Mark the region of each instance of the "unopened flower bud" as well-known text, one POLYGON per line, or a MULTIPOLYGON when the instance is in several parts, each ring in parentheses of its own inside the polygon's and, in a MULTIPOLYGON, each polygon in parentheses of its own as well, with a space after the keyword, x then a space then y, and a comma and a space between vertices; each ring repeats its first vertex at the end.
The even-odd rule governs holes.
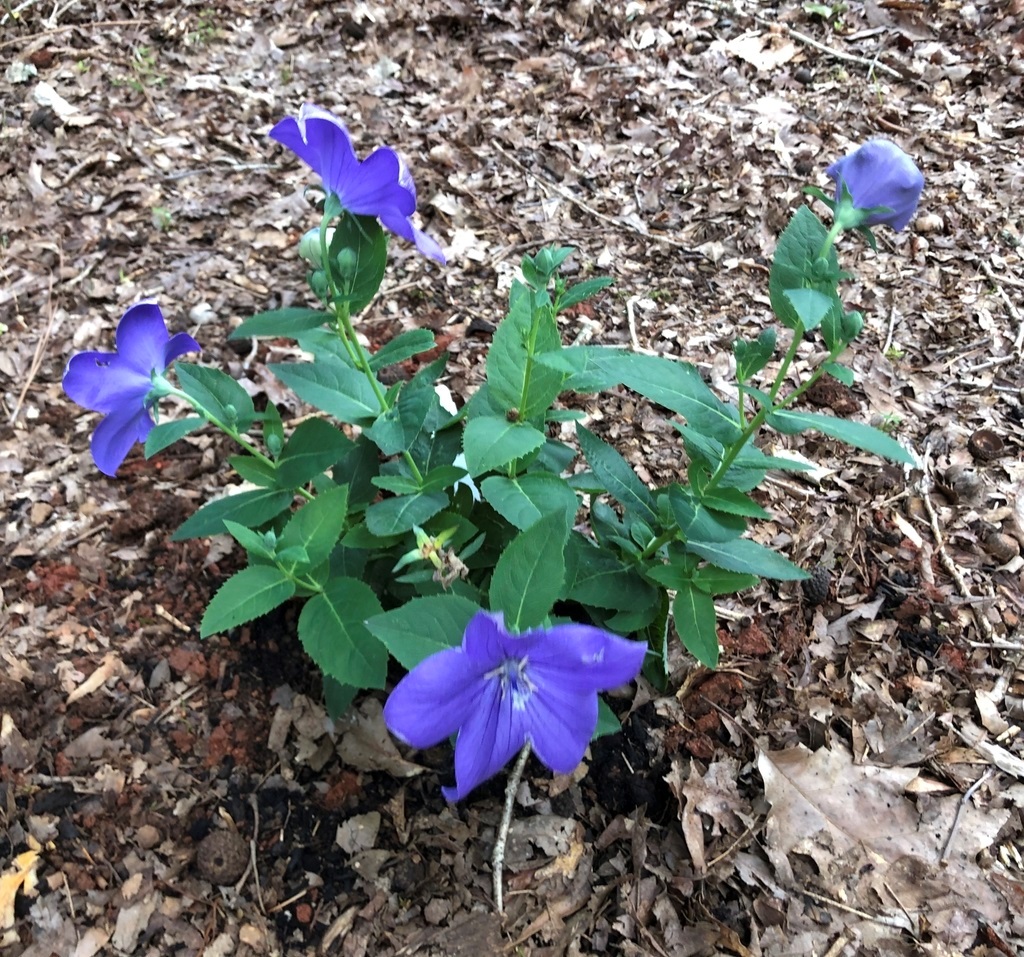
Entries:
POLYGON ((335 259, 337 270, 337 274, 344 283, 352 281, 355 277, 358 265, 358 257, 356 253, 353 249, 346 247, 339 251, 335 259))
POLYGON ((842 324, 842 328, 843 338, 848 342, 853 341, 860 333, 863 328, 864 322, 862 313, 855 311, 844 313, 842 324))
POLYGON ((322 264, 320 228, 316 227, 307 231, 301 238, 298 251, 301 258, 316 269, 320 269, 322 264))
POLYGON ((307 279, 309 285, 312 291, 317 298, 325 302, 329 300, 330 296, 329 286, 326 274, 323 270, 319 269, 308 274, 307 279))

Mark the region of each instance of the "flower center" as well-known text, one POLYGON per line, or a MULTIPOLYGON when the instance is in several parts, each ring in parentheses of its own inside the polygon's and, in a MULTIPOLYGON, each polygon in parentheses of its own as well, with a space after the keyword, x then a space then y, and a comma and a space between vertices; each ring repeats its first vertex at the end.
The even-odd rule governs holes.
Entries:
POLYGON ((511 697, 511 703, 514 710, 521 711, 525 709, 527 700, 536 688, 527 673, 528 663, 528 658, 506 658, 492 671, 485 676, 490 679, 497 678, 500 684, 502 698, 511 697))

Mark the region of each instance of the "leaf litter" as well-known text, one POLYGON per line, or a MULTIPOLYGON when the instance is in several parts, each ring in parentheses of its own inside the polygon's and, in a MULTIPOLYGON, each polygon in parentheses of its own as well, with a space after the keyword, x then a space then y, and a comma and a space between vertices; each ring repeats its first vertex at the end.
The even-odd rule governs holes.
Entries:
MULTIPOLYGON (((0 192, 5 212, 0 257, 0 480, 7 561, 0 583, 0 855, 5 954, 133 954, 582 954, 1015 954, 1024 946, 1022 579, 1021 244, 1021 42, 1015 4, 852 4, 825 17, 798 3, 470 3, 246 4, 144 4, 136 15, 102 2, 53 9, 29 2, 4 13, 0 192), (723 667, 712 676, 675 652, 673 684, 615 704, 627 718, 622 736, 597 742, 577 775, 553 780, 531 765, 517 797, 505 924, 490 912, 488 860, 501 805, 500 781, 454 809, 438 797, 452 760, 446 748, 410 755, 385 736, 376 696, 331 723, 287 612, 199 645, 189 632, 236 559, 221 541, 170 543, 171 530, 228 481, 221 440, 194 435, 147 464, 136 456, 114 484, 96 475, 86 450, 91 421, 61 396, 60 373, 73 348, 103 348, 126 305, 150 294, 255 396, 284 399, 266 368, 283 346, 228 348, 225 336, 249 313, 306 301, 293 249, 308 217, 303 173, 265 139, 267 129, 307 98, 338 110, 363 142, 389 142, 407 157, 421 184, 421 223, 446 245, 452 265, 438 274, 398 251, 389 288, 361 330, 375 346, 415 323, 446 335, 451 391, 471 391, 520 254, 552 239, 578 246, 576 268, 613 273, 618 284, 588 311, 565 318, 563 333, 689 359, 714 383, 735 337, 756 335, 767 321, 766 262, 802 188, 852 144, 878 134, 898 139, 926 171, 925 202, 909 233, 886 237, 880 256, 847 248, 859 276, 846 297, 869 318, 854 355, 855 387, 815 397, 820 407, 889 428, 915 451, 922 468, 905 474, 814 435, 782 440, 777 453, 804 456, 821 468, 767 485, 759 537, 825 577, 822 602, 784 583, 718 601, 723 667), (237 884, 214 886, 198 865, 198 846, 219 833, 235 834, 250 855, 237 884), (987 430, 999 438, 991 457, 974 437, 987 430)), ((672 430, 648 403, 622 392, 581 403, 587 427, 615 445, 645 479, 671 481, 681 466, 672 430)))

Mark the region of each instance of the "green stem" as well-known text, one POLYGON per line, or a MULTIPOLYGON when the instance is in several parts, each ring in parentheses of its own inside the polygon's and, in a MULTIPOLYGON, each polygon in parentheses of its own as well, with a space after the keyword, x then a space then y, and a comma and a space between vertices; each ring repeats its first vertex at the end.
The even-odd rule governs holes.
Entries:
POLYGON ((818 259, 822 259, 826 258, 828 252, 838 236, 842 231, 842 225, 834 221, 828 232, 821 248, 818 254, 818 259))
MULTIPOLYGON (((198 414, 209 423, 223 432, 254 458, 258 460, 272 469, 276 469, 276 463, 259 449, 235 428, 223 422, 207 409, 201 406, 190 396, 182 390, 167 384, 160 395, 171 395, 182 399, 198 414)), ((314 498, 313 494, 300 486, 293 490, 308 501, 314 498)))
MULTIPOLYGON (((356 334, 352 324, 350 304, 342 295, 336 281, 334 270, 329 258, 327 238, 328 217, 321 221, 320 234, 321 260, 327 281, 335 316, 335 331, 357 368, 363 373, 373 392, 382 413, 389 411, 390 407, 385 394, 371 367, 369 356, 356 334)), ((415 481, 422 486, 423 482, 423 475, 409 451, 405 450, 401 453, 415 481)))

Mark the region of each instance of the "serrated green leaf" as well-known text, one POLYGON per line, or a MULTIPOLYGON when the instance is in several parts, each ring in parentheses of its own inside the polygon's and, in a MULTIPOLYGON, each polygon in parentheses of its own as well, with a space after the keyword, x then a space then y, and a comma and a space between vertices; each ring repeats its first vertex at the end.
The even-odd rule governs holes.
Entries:
POLYGON ((737 339, 733 346, 736 359, 736 378, 739 383, 745 383, 750 377, 763 369, 773 356, 776 344, 776 333, 774 327, 768 327, 761 332, 755 340, 749 342, 737 339))
POLYGON ((146 439, 144 450, 145 458, 150 458, 186 435, 201 427, 206 423, 202 417, 190 416, 182 419, 160 423, 151 430, 146 439))
POLYGON ((267 364, 270 371, 302 399, 314 407, 343 422, 367 426, 380 414, 380 406, 374 393, 364 374, 348 365, 335 356, 320 356, 316 362, 276 363, 267 364))
POLYGON ((402 362, 414 356, 432 349, 435 343, 435 337, 433 331, 423 328, 415 328, 405 331, 384 345, 370 357, 370 366, 375 372, 388 367, 402 362))
POLYGON ((566 290, 564 294, 557 299, 556 310, 560 313, 594 296, 602 290, 614 284, 614 280, 610 277, 594 277, 577 283, 566 290))
POLYGON ((425 428, 432 411, 440 404, 435 388, 436 379, 443 372, 447 356, 441 356, 434 362, 420 369, 411 381, 405 384, 398 398, 391 401, 391 407, 381 414, 364 433, 376 444, 384 455, 396 455, 411 449, 425 428))
POLYGON ((495 416, 481 416, 469 420, 463 435, 463 445, 469 474, 474 477, 488 471, 499 469, 518 459, 525 457, 538 450, 545 442, 544 432, 524 422, 511 423, 504 418, 495 416))
POLYGON ((836 362, 828 362, 823 365, 824 371, 846 386, 851 387, 855 381, 855 374, 853 370, 836 362))
POLYGON ((315 328, 332 320, 332 316, 323 310, 300 307, 288 307, 259 313, 248 318, 229 335, 229 339, 265 337, 285 337, 296 338, 297 334, 315 328))
POLYGON ((276 550, 268 545, 266 537, 261 533, 228 519, 224 521, 224 525, 229 534, 249 553, 268 560, 273 560, 276 550))
POLYGON ((836 295, 828 296, 814 289, 800 288, 783 290, 783 294, 789 302, 805 331, 810 331, 818 327, 832 309, 836 295))
POLYGON ((340 293, 338 300, 348 303, 351 314, 359 313, 372 301, 381 284, 387 264, 387 238, 379 222, 372 216, 345 214, 335 221, 335 228, 328 251, 329 263, 340 293), (338 256, 343 250, 352 258, 351 273, 347 276, 340 273, 336 264, 338 256))
POLYGON ((710 595, 731 594, 756 586, 760 580, 759 575, 741 573, 730 571, 710 565, 699 568, 695 571, 692 578, 693 585, 710 595))
POLYGON ((273 463, 269 464, 248 454, 237 454, 229 457, 228 461, 231 466, 242 479, 254 485, 267 488, 280 488, 277 478, 277 473, 273 463))
POLYGON ((198 404, 226 425, 237 428, 241 432, 245 432, 253 422, 255 412, 251 398, 238 382, 220 370, 184 363, 176 363, 175 368, 180 388, 198 404))
POLYGON ((319 493, 293 514, 278 538, 279 548, 300 547, 306 551, 308 565, 314 566, 326 560, 347 525, 348 487, 343 485, 328 489, 319 493))
POLYGON ((224 520, 229 519, 248 527, 254 527, 269 521, 288 508, 294 498, 291 491, 267 489, 258 489, 229 495, 205 504, 176 530, 172 537, 173 542, 194 538, 226 533, 224 520))
POLYGON ((658 517, 654 498, 650 491, 640 480, 626 461, 616 450, 583 427, 577 426, 577 435, 583 454, 594 473, 611 495, 627 509, 651 522, 656 522, 658 517))
POLYGON ((723 512, 733 515, 755 518, 765 519, 770 517, 768 512, 760 505, 738 489, 718 487, 701 493, 701 502, 707 507, 718 512, 723 512))
POLYGON ((565 582, 560 597, 593 607, 623 611, 648 606, 656 600, 656 589, 643 579, 635 567, 628 565, 611 551, 591 544, 578 533, 569 535, 565 550, 565 582))
POLYGON ((384 645, 393 657, 406 669, 411 669, 432 654, 461 645, 466 627, 473 616, 481 610, 474 602, 459 596, 450 594, 415 598, 398 608, 370 618, 366 622, 366 626, 384 645))
POLYGON ((719 655, 717 629, 717 621, 713 599, 707 594, 693 587, 678 590, 672 605, 672 614, 677 633, 688 651, 709 668, 717 667, 719 655))
POLYGON ((305 650, 323 672, 341 683, 361 688, 384 688, 387 674, 387 650, 365 625, 366 620, 381 613, 381 606, 374 592, 364 582, 350 578, 335 578, 329 581, 323 592, 306 601, 299 618, 298 633, 305 650))
POLYGON ((528 528, 544 515, 555 512, 564 512, 573 520, 579 505, 579 500, 576 494, 563 478, 549 473, 533 472, 512 479, 501 476, 490 476, 481 482, 481 491, 486 501, 509 523, 520 530, 528 528))
POLYGON ((436 491, 386 499, 371 505, 366 509, 365 520, 367 529, 375 536, 387 536, 409 531, 415 526, 425 524, 427 520, 448 506, 450 499, 444 491, 436 491))
POLYGON ((514 538, 498 559, 492 578, 489 593, 490 609, 504 613, 506 625, 514 632, 525 630, 540 624, 549 613, 562 588, 565 572, 564 548, 569 532, 569 524, 564 514, 555 513, 544 517, 514 538))
POLYGON ((603 697, 598 696, 598 721, 591 740, 595 740, 608 735, 621 732, 622 728, 620 720, 615 713, 606 702, 603 697))
POLYGON ((498 327, 489 350, 486 365, 488 388, 492 400, 502 415, 515 411, 519 421, 541 425, 547 410, 562 389, 563 374, 536 361, 538 356, 561 350, 561 340, 547 293, 533 291, 521 283, 514 282, 510 295, 509 311, 498 327))
POLYGON ((865 424, 817 413, 782 410, 768 416, 767 422, 772 427, 786 434, 795 434, 806 430, 813 429, 869 452, 908 465, 916 465, 915 457, 894 439, 877 429, 865 424))
POLYGON ((778 553, 750 539, 739 538, 728 541, 720 542, 704 542, 691 540, 687 542, 687 548, 712 564, 727 570, 781 580, 801 580, 809 577, 807 573, 778 553))
POLYGON ((200 635, 204 638, 252 620, 276 608, 294 595, 296 586, 278 567, 266 565, 255 565, 242 570, 226 581, 212 598, 203 616, 200 626, 200 635))
POLYGON ((345 436, 343 432, 331 423, 319 418, 312 418, 300 423, 285 444, 277 464, 279 485, 291 488, 300 488, 342 460, 353 447, 353 442, 345 436))

